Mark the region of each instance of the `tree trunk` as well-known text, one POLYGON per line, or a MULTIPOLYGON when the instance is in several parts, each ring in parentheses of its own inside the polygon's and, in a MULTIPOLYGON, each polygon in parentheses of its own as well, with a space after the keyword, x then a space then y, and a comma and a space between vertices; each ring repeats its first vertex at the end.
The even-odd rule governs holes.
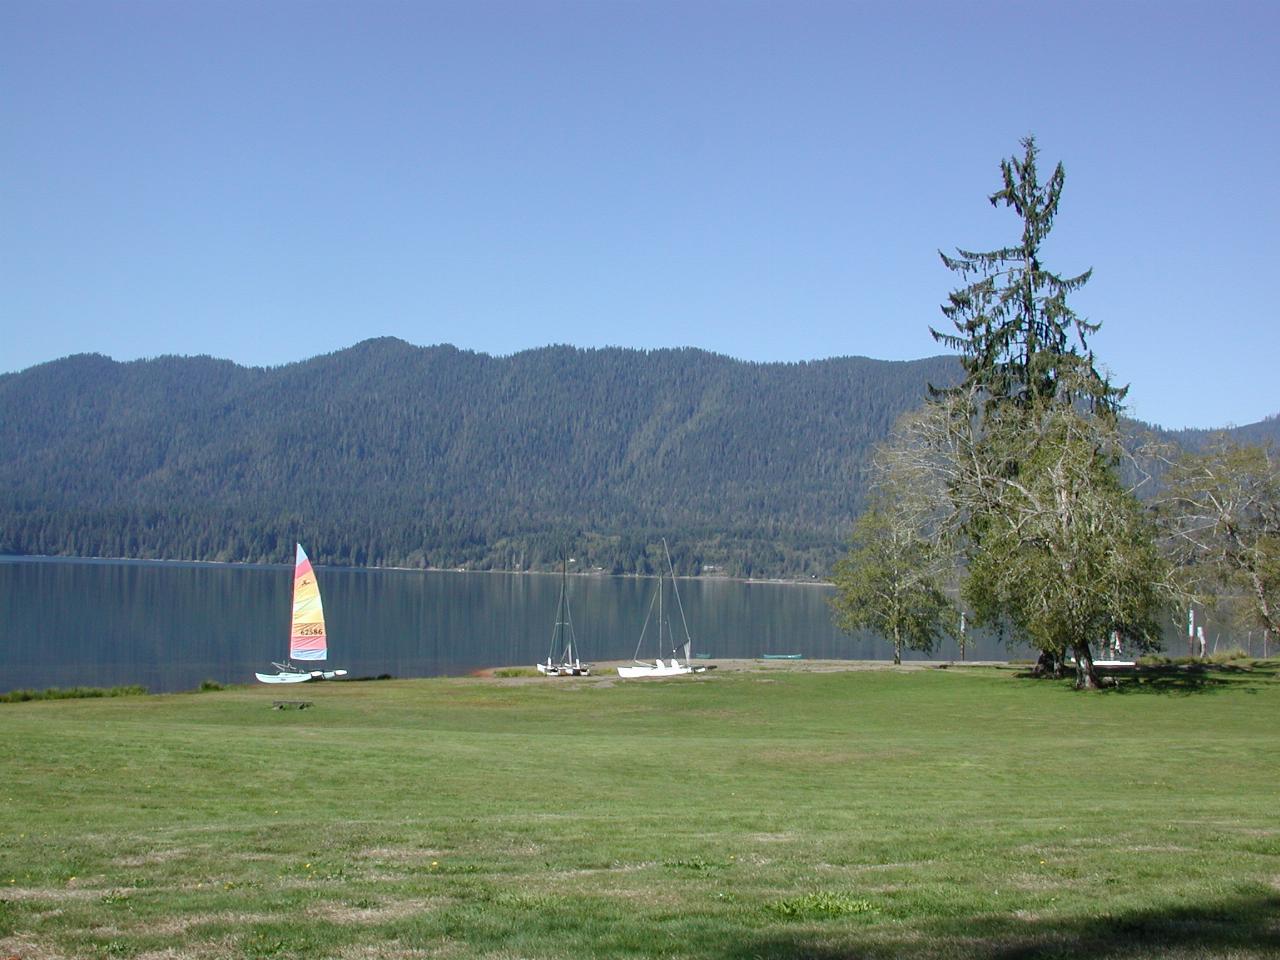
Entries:
POLYGON ((1256 571, 1250 571, 1249 576, 1263 624, 1265 629, 1276 629, 1280 626, 1273 617, 1273 612, 1270 605, 1262 579, 1256 571))
POLYGON ((893 638, 894 650, 894 659, 893 661, 895 665, 901 665, 901 642, 900 629, 895 625, 893 638))
POLYGON ((1079 690, 1098 690, 1101 686, 1095 670, 1088 640, 1080 643, 1073 644, 1076 662, 1076 679, 1075 688, 1079 690))
POLYGON ((1064 658, 1060 653, 1052 651, 1041 651, 1032 672, 1037 676, 1050 676, 1055 679, 1063 679, 1065 675, 1064 670, 1064 658))

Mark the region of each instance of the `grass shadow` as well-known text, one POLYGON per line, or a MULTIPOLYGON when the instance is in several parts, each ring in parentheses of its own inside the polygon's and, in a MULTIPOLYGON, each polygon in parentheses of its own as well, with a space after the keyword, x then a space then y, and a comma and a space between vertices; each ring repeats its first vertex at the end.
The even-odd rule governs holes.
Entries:
POLYGON ((1120 694, 1144 693, 1149 694, 1183 695, 1222 692, 1235 686, 1235 682, 1218 675, 1213 669, 1196 665, 1187 666, 1173 665, 1150 666, 1141 665, 1106 673, 1113 682, 1106 688, 1120 694))
POLYGON ((1225 691, 1232 688, 1252 694, 1277 679, 1277 664, 1273 661, 1253 661, 1249 662, 1205 663, 1139 663, 1136 667, 1119 669, 1111 675, 1116 679, 1113 689, 1121 693, 1183 694, 1225 691))
POLYGON ((903 935, 893 930, 813 933, 798 931, 792 936, 774 934, 734 946, 723 953, 724 960, 865 960, 876 958, 912 960, 1060 960, 1159 958, 1280 957, 1280 893, 1231 898, 1197 907, 1174 907, 1077 918, 1026 919, 985 915, 968 918, 949 918, 904 928, 903 935))
MULTIPOLYGON (((1101 692, 1120 694, 1147 694, 1186 695, 1223 692, 1233 689, 1254 693, 1261 686, 1277 679, 1277 664, 1273 661, 1255 661, 1251 663, 1140 663, 1134 666, 1096 667, 1096 672, 1104 685, 1101 692)), ((1070 688, 1074 683, 1074 675, 1069 672, 1064 678, 1029 670, 1015 674, 1018 679, 1056 683, 1070 688)))

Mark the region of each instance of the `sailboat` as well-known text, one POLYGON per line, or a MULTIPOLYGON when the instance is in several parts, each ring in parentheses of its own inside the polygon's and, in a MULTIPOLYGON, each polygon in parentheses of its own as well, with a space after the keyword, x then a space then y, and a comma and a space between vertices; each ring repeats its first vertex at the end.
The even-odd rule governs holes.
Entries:
POLYGON ((577 646, 573 628, 567 593, 567 560, 562 557, 562 575, 556 619, 547 660, 536 664, 538 671, 547 676, 585 676, 590 674, 590 664, 582 662, 579 657, 580 650, 577 646))
POLYGON ((293 595, 289 658, 285 663, 272 663, 278 672, 274 674, 256 673, 257 680, 266 683, 296 683, 314 680, 332 679, 346 675, 347 670, 310 670, 293 665, 292 660, 319 661, 327 659, 327 639, 321 597, 314 570, 302 546, 297 544, 293 583, 293 595))
POLYGON ((651 603, 634 656, 633 664, 617 667, 620 678, 666 677, 705 672, 708 666, 703 665, 695 666, 690 663, 692 643, 679 594, 673 567, 665 538, 663 538, 664 555, 668 566, 667 574, 659 573, 658 588, 651 603), (676 639, 664 602, 663 581, 668 574, 671 580, 672 590, 683 627, 683 662, 677 654, 676 639), (657 613, 657 643, 658 657, 652 662, 639 660, 640 650, 644 643, 646 631, 656 607, 657 613), (665 663, 661 656, 664 649, 664 623, 666 640, 670 647, 670 657, 665 663))

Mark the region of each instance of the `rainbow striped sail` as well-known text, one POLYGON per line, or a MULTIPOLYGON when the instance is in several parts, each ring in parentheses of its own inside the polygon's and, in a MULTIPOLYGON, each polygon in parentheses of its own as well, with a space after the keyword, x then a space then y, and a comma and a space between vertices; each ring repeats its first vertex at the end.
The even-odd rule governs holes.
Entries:
POLYGON ((302 546, 297 544, 293 588, 293 603, 289 658, 308 662, 327 659, 326 631, 321 598, 314 570, 302 546))

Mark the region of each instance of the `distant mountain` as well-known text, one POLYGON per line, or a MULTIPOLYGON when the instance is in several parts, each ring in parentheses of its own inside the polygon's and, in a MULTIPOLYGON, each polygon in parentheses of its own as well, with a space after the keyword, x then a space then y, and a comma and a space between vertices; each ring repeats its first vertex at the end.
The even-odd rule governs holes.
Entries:
POLYGON ((247 368, 201 356, 118 363, 98 355, 79 355, 0 377, 0 552, 286 562, 298 538, 318 563, 485 568, 546 568, 566 544, 583 565, 618 573, 650 570, 648 546, 666 534, 682 571, 738 575, 825 576, 862 504, 868 456, 900 414, 922 401, 927 383, 952 383, 959 369, 952 356, 898 363, 850 357, 790 365, 747 363, 693 349, 647 351, 550 347, 497 358, 444 346, 421 348, 388 337, 277 369, 247 368))
POLYGON ((1156 428, 1158 432, 1166 438, 1189 450, 1200 450, 1217 434, 1226 433, 1238 442, 1249 444, 1280 444, 1280 414, 1269 416, 1261 421, 1250 424, 1219 429, 1198 429, 1186 428, 1178 430, 1164 430, 1156 428))

